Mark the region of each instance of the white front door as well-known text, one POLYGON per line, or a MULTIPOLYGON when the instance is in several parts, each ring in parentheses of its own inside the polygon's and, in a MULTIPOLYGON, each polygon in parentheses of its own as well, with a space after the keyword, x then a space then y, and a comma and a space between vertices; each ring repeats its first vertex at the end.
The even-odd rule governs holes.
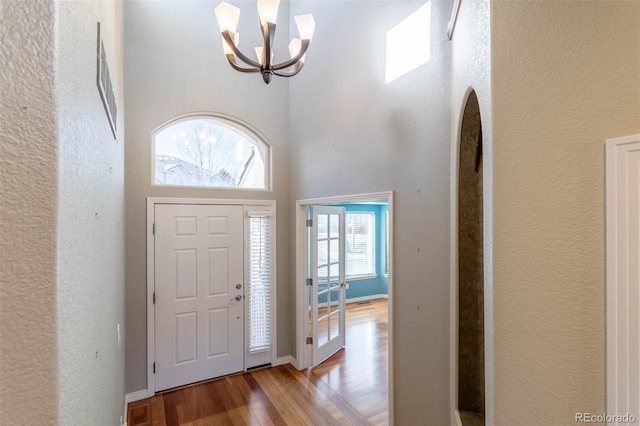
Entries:
POLYGON ((155 213, 155 392, 240 371, 244 368, 243 320, 244 316, 243 304, 243 206, 221 205, 198 205, 156 204, 155 213))
POLYGON ((345 208, 336 207, 314 206, 310 208, 312 213, 310 262, 312 279, 311 284, 311 316, 312 348, 312 367, 316 366, 336 352, 345 346, 345 298, 346 294, 345 281, 345 208))

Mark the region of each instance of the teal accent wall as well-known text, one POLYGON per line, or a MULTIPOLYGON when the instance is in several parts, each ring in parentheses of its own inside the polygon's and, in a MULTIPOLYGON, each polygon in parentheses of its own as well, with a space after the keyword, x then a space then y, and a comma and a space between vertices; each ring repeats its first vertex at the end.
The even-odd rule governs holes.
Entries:
POLYGON ((375 224, 375 238, 376 274, 376 278, 350 280, 347 276, 347 283, 350 285, 346 292, 346 296, 347 300, 375 295, 388 295, 388 278, 385 274, 386 240, 386 217, 388 210, 388 205, 357 204, 339 205, 345 208, 347 212, 374 212, 376 217, 375 224))

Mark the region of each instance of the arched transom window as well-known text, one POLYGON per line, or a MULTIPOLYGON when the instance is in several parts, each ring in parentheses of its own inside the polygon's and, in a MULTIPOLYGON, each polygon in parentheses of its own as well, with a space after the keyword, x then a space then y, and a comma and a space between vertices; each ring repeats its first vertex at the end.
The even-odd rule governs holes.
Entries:
POLYGON ((157 129, 153 134, 153 184, 158 185, 174 185, 228 188, 269 189, 269 162, 270 146, 258 132, 247 125, 233 118, 214 114, 183 117, 173 120, 157 129))

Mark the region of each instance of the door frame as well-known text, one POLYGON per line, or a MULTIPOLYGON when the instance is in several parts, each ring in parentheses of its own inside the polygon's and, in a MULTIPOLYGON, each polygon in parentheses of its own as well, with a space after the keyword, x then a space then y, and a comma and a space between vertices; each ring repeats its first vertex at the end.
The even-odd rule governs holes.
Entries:
MULTIPOLYGON (((605 310, 606 338, 605 405, 607 413, 628 412, 631 407, 623 403, 630 395, 629 389, 634 383, 633 374, 629 374, 629 366, 638 355, 633 353, 633 344, 628 344, 629 336, 634 333, 630 325, 640 309, 637 300, 634 307, 633 300, 624 309, 619 309, 619 303, 628 295, 634 283, 625 272, 634 268, 632 248, 626 243, 631 237, 632 223, 636 218, 629 214, 631 201, 627 197, 631 191, 628 186, 632 181, 630 169, 626 169, 626 175, 621 176, 620 169, 621 160, 628 160, 629 146, 635 150, 635 145, 640 143, 640 134, 608 139, 605 144, 605 193, 606 277, 605 310), (628 222, 619 219, 625 212, 629 217, 628 222), (617 342, 626 342, 626 352, 617 342), (623 193, 623 188, 627 189, 627 193, 623 193)), ((616 421, 609 424, 621 424, 616 421)))
POLYGON ((306 343, 308 320, 308 302, 305 297, 306 293, 306 282, 308 267, 307 247, 309 243, 306 223, 308 206, 317 205, 344 204, 359 204, 371 202, 382 202, 388 204, 389 218, 389 265, 388 288, 388 321, 389 329, 388 336, 389 424, 393 425, 394 412, 393 359, 393 325, 394 255, 394 220, 393 191, 380 192, 297 200, 295 213, 296 241, 295 264, 296 262, 295 289, 296 311, 296 352, 293 364, 297 369, 301 370, 309 367, 311 350, 306 343))
MULTIPOLYGON (((248 207, 251 208, 256 207, 260 208, 269 207, 273 215, 272 231, 273 239, 273 249, 272 270, 273 278, 277 277, 276 266, 276 201, 270 200, 210 199, 183 198, 147 197, 147 218, 146 222, 147 244, 147 305, 147 326, 146 330, 147 336, 147 397, 155 396, 155 374, 153 370, 155 359, 155 306, 153 302, 153 296, 155 285, 155 243, 154 236, 155 204, 196 205, 243 205, 246 213, 248 207)), ((275 363, 277 356, 277 318, 276 309, 277 305, 276 294, 276 288, 273 287, 273 295, 271 317, 272 318, 271 363, 275 363)), ((246 252, 246 215, 243 214, 243 257, 246 252)), ((246 336, 243 336, 243 358, 246 352, 246 336)), ((246 321, 242 329, 246 333, 246 321)), ((278 280, 274 278, 274 286, 278 280)), ((246 371, 246 363, 242 366, 246 371)), ((245 268, 243 268, 243 277, 245 274, 245 268)))

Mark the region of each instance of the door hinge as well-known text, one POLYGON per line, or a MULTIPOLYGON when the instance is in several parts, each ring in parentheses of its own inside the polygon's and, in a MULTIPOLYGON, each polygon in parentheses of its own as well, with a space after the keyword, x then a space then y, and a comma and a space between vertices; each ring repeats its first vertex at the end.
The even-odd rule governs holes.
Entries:
POLYGON ((306 222, 306 226, 308 227, 312 227, 313 225, 313 220, 311 219, 307 219, 306 222))
POLYGON ((154 361, 153 366, 153 374, 157 373, 156 372, 156 364, 154 361))
POLYGON ((309 344, 313 344, 313 338, 311 337, 307 337, 306 339, 306 343, 309 344))
POLYGON ((312 286, 313 282, 312 283, 312 278, 307 278, 306 281, 306 285, 308 286, 312 286))
POLYGON ((154 236, 156 232, 156 227, 155 223, 153 223, 153 227, 152 230, 154 236))
POLYGON ((154 291, 153 296, 153 304, 157 303, 156 302, 156 294, 154 291))

